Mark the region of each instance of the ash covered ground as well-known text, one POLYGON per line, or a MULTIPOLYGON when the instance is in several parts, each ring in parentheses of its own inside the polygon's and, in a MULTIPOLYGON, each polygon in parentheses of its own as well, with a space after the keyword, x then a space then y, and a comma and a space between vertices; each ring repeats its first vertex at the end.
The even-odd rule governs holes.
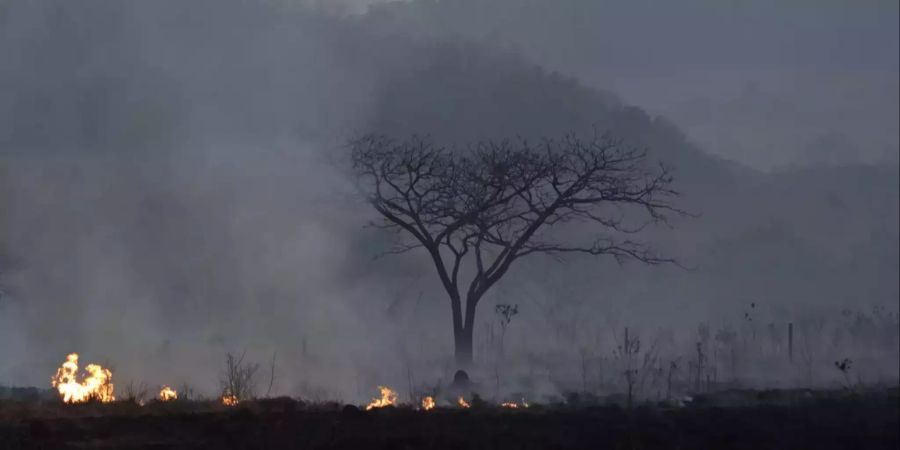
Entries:
POLYGON ((208 448, 389 449, 574 449, 602 448, 635 449, 707 448, 712 449, 860 449, 897 449, 900 400, 897 388, 856 392, 840 391, 730 391, 696 397, 686 404, 643 404, 630 409, 598 399, 569 398, 569 403, 534 405, 521 409, 510 409, 474 400, 469 410, 445 405, 426 411, 406 405, 368 410, 357 406, 334 403, 315 404, 288 398, 279 398, 251 401, 229 408, 216 401, 149 402, 143 406, 128 402, 63 405, 57 400, 3 400, 0 404, 0 448, 147 448, 170 449, 208 448))

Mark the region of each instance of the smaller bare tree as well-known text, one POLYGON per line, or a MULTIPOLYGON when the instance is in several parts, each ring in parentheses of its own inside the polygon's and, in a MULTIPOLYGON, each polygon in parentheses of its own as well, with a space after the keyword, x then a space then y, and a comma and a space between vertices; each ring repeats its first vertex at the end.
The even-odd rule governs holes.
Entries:
POLYGON ((271 358, 269 367, 270 371, 270 375, 268 385, 265 396, 270 397, 271 392, 276 379, 276 360, 277 352, 273 352, 272 358, 271 358))
POLYGON ((145 382, 136 383, 132 380, 125 386, 123 399, 126 401, 141 405, 144 404, 148 396, 149 388, 145 382))
POLYGON ((195 391, 194 387, 188 383, 184 381, 177 390, 178 394, 178 400, 192 401, 197 400, 200 398, 195 391))
POLYGON ((513 317, 518 314, 518 305, 500 304, 495 305, 495 312, 499 317, 498 321, 501 328, 499 347, 499 355, 502 359, 504 348, 504 342, 507 329, 513 317))
POLYGON ((220 384, 223 397, 233 397, 240 402, 254 397, 256 388, 256 374, 260 366, 254 363, 244 362, 245 352, 238 357, 231 353, 226 354, 225 366, 220 378, 220 384))
POLYGON ((670 401, 671 397, 673 381, 674 376, 677 374, 679 367, 678 365, 680 358, 675 359, 670 361, 666 381, 666 401, 670 401))
POLYGON ((628 327, 624 330, 624 340, 622 344, 618 345, 613 355, 618 358, 621 367, 624 367, 623 376, 626 383, 627 405, 629 409, 633 406, 634 399, 639 396, 648 375, 656 365, 657 361, 657 343, 655 340, 650 347, 645 349, 639 364, 638 359, 641 355, 641 342, 640 337, 629 333, 628 327))
POLYGON ((848 358, 843 358, 842 360, 834 362, 834 366, 842 373, 844 380, 844 387, 849 390, 852 390, 853 386, 852 382, 850 378, 850 373, 852 365, 852 360, 848 358))
POLYGON ((696 376, 694 386, 694 391, 699 392, 704 378, 708 379, 708 354, 710 331, 708 324, 704 323, 700 323, 697 330, 698 338, 695 348, 697 355, 696 362, 691 362, 691 366, 695 369, 696 376))

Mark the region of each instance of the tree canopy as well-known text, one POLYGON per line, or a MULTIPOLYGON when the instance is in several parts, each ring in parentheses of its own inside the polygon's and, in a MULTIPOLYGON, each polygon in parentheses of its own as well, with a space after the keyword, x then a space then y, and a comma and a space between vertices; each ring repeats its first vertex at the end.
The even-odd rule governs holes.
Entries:
POLYGON ((666 166, 649 166, 644 150, 625 146, 621 141, 599 134, 585 140, 570 135, 560 140, 546 139, 534 144, 526 140, 483 141, 457 152, 420 137, 398 140, 371 133, 352 142, 352 162, 360 190, 383 219, 379 226, 409 235, 388 253, 402 253, 421 247, 428 253, 452 305, 458 357, 462 363, 471 359, 471 334, 476 306, 485 293, 505 275, 515 260, 533 254, 559 255, 569 253, 612 256, 620 262, 631 258, 649 264, 673 262, 630 236, 655 223, 666 223, 668 213, 680 213, 671 200, 678 194, 671 186, 673 178, 666 166), (588 241, 558 237, 551 230, 575 223, 591 223, 598 232, 588 241), (467 285, 461 281, 460 273, 466 265, 471 274, 467 285), (463 314, 462 298, 466 306, 463 314))

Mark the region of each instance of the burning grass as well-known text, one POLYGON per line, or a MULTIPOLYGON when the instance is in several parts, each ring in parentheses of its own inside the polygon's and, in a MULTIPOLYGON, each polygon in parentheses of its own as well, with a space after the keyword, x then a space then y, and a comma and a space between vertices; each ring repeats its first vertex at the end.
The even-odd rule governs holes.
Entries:
POLYGON ((617 405, 576 407, 568 404, 538 405, 511 410, 499 405, 483 404, 473 399, 471 408, 437 407, 426 412, 410 405, 366 411, 334 403, 312 404, 288 398, 246 400, 234 407, 224 407, 218 400, 198 401, 151 401, 142 407, 126 401, 67 404, 58 401, 0 401, 0 441, 11 448, 147 448, 259 448, 306 448, 343 449, 370 446, 377 448, 417 448, 456 449, 473 448, 524 449, 553 448, 809 448, 826 449, 849 448, 897 448, 898 441, 897 423, 900 400, 897 389, 849 393, 845 391, 811 392, 734 392, 727 398, 711 398, 683 407, 643 404, 630 411, 617 405), (731 406, 736 395, 749 400, 740 406, 731 406))
POLYGON ((88 364, 83 374, 79 377, 78 368, 79 354, 72 353, 67 356, 66 360, 51 379, 51 384, 59 393, 61 399, 66 403, 82 403, 94 400, 106 403, 115 401, 114 386, 112 382, 112 371, 96 364, 88 364))
POLYGON ((504 408, 514 409, 525 408, 529 408, 530 405, 526 402, 524 398, 519 402, 502 402, 500 406, 504 408))
POLYGON ((371 401, 364 409, 369 410, 376 408, 383 408, 389 406, 393 406, 397 404, 398 394, 393 390, 387 387, 383 386, 379 386, 378 388, 381 394, 381 398, 376 398, 371 401))
POLYGON ((163 386, 158 395, 158 399, 163 402, 174 401, 172 400, 177 400, 178 396, 177 391, 173 389, 168 386, 163 386))

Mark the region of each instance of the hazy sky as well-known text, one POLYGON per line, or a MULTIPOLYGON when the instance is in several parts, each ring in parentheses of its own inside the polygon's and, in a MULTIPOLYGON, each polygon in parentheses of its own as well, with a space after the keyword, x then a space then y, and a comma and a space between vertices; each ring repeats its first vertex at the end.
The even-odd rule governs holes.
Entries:
POLYGON ((495 301, 522 304, 508 348, 530 358, 533 350, 574 358, 580 344, 608 351, 622 325, 653 330, 666 325, 690 336, 702 319, 731 327, 749 302, 759 302, 759 324, 847 307, 862 310, 896 298, 898 237, 897 134, 897 1, 857 1, 441 0, 365 15, 365 2, 321 3, 322 10, 351 17, 347 21, 298 9, 294 0, 159 0, 151 2, 0 0, 0 283, 9 294, 0 303, 0 383, 41 384, 69 351, 81 351, 89 361, 114 360, 122 380, 195 384, 212 393, 224 352, 246 349, 260 362, 277 350, 286 373, 278 392, 305 395, 323 390, 348 398, 368 396, 362 388, 390 378, 406 381, 405 361, 416 360, 423 380, 433 382, 451 369, 446 360, 452 353, 447 302, 425 255, 413 253, 373 262, 372 256, 389 238, 364 227, 376 215, 346 193, 351 181, 339 166, 346 139, 374 123, 406 122, 464 132, 478 127, 511 133, 546 123, 593 122, 600 113, 684 158, 678 180, 692 189, 685 201, 702 214, 659 233, 660 243, 703 265, 697 272, 618 265, 609 260, 568 264, 538 258, 515 272, 480 308, 476 344, 485 347, 495 301), (768 174, 723 163, 709 153, 765 170, 827 162, 837 165, 768 174), (641 108, 670 117, 685 133, 643 113, 641 108), (625 102, 616 102, 581 85, 616 92, 625 102), (522 58, 484 49, 484 45, 512 49, 522 58), (886 161, 894 163, 866 168, 854 163, 886 161), (577 82, 549 74, 556 71, 575 76, 577 82))
POLYGON ((671 1, 625 0, 441 0, 432 6, 409 10, 430 32, 456 34, 500 46, 516 48, 546 67, 575 75, 592 86, 617 92, 627 101, 672 118, 709 151, 766 170, 795 162, 804 149, 829 136, 841 135, 861 161, 898 160, 898 121, 898 71, 900 2, 888 0, 788 0, 730 1, 696 0, 671 1))

